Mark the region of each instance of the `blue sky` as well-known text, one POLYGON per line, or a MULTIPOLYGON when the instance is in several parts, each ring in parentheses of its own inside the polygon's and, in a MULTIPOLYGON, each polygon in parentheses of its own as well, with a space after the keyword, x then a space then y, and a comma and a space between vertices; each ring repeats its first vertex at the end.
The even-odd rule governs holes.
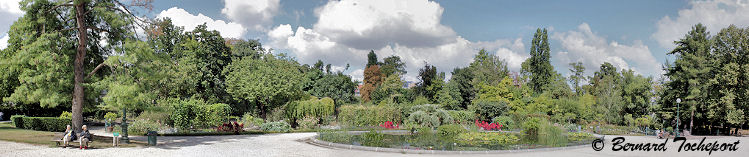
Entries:
MULTIPOLYGON (((632 69, 641 74, 648 76, 660 77, 662 71, 659 67, 670 57, 665 54, 673 47, 672 41, 681 37, 696 23, 704 23, 713 34, 732 23, 745 28, 749 23, 749 2, 730 0, 700 1, 676 0, 639 0, 617 1, 583 0, 569 1, 539 0, 510 1, 504 0, 439 0, 435 1, 417 0, 388 0, 370 1, 348 0, 338 1, 316 0, 219 0, 215 1, 197 0, 157 0, 152 11, 141 11, 142 15, 150 17, 170 17, 179 25, 191 30, 196 24, 208 23, 210 29, 217 29, 226 37, 249 39, 260 39, 266 48, 273 48, 276 53, 287 53, 297 58, 300 62, 309 64, 319 59, 331 64, 340 71, 349 62, 352 67, 344 72, 360 80, 366 60, 365 54, 372 49, 382 58, 391 55, 398 55, 406 61, 408 73, 403 79, 415 80, 418 69, 426 62, 437 66, 439 71, 450 72, 453 68, 466 66, 479 48, 484 48, 508 62, 511 70, 518 70, 520 64, 528 55, 529 43, 536 28, 548 28, 552 52, 552 63, 559 72, 567 75, 569 62, 583 62, 589 75, 603 62, 610 62, 621 69, 632 69)), ((12 21, 23 15, 12 3, 17 0, 3 1, 0 6, 0 38, 0 48, 4 48, 7 38, 5 34, 12 21)))

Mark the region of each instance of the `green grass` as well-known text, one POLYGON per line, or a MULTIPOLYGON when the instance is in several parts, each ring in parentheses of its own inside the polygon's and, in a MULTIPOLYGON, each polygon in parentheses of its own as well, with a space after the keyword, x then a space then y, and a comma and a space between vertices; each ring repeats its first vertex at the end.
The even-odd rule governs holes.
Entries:
POLYGON ((19 129, 15 128, 11 123, 0 123, 0 140, 16 142, 33 144, 40 145, 50 145, 51 147, 55 143, 50 141, 54 138, 54 132, 36 131, 31 130, 19 129))
MULTIPOLYGON (((0 140, 38 145, 43 145, 51 147, 55 147, 55 143, 52 140, 60 137, 55 137, 55 132, 38 131, 22 129, 15 128, 11 123, 0 123, 0 140)), ((95 148, 109 148, 113 147, 111 143, 112 143, 112 137, 105 137, 95 136, 93 142, 88 146, 95 148)), ((132 147, 141 146, 145 145, 145 142, 131 140, 131 144, 121 144, 120 147, 132 147)), ((72 145, 78 145, 77 143, 72 145)))

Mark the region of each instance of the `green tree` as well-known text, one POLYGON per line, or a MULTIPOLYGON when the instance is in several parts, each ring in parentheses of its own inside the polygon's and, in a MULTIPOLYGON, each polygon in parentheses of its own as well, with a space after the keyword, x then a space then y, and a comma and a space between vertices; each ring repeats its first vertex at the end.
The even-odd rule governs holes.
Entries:
POLYGON ((749 28, 740 28, 733 25, 721 30, 714 38, 713 53, 719 65, 714 69, 715 77, 710 79, 712 92, 710 95, 714 96, 707 107, 707 117, 711 119, 719 119, 719 123, 729 125, 735 127, 736 131, 747 124, 749 113, 749 79, 749 45, 749 28))
POLYGON ((507 63, 499 58, 495 55, 489 54, 485 49, 481 49, 475 57, 474 55, 474 61, 470 64, 469 69, 470 67, 473 74, 472 84, 476 87, 480 87, 478 85, 482 83, 490 84, 492 85, 500 83, 505 76, 508 76, 509 71, 507 67, 507 63))
MULTIPOLYGON (((715 98, 709 95, 717 95, 714 89, 723 89, 721 88, 710 87, 716 82, 709 81, 716 77, 715 73, 719 70, 712 68, 720 64, 710 51, 712 42, 705 26, 701 24, 697 24, 681 39, 675 42, 677 47, 667 54, 676 56, 676 60, 671 64, 667 64, 665 68, 666 73, 664 75, 670 80, 664 83, 665 89, 661 96, 660 102, 662 110, 669 113, 660 114, 665 119, 675 119, 677 109, 683 113, 690 113, 690 118, 696 116, 688 111, 693 112, 697 110, 696 115, 698 124, 703 125, 710 123, 720 123, 724 114, 716 114, 710 115, 710 113, 724 113, 721 105, 711 107, 707 104, 716 104, 714 103, 704 103, 715 98), (682 99, 681 109, 678 109, 675 101, 678 98, 682 99), (711 112, 707 110, 717 111, 719 112, 711 112)), ((681 121, 690 120, 686 118, 682 118, 681 121)))
MULTIPOLYGON (((435 85, 435 81, 439 81, 440 77, 437 72, 437 71, 436 67, 425 62, 425 66, 419 70, 419 74, 418 77, 420 82, 417 83, 415 89, 414 89, 417 94, 425 97, 432 101, 437 92, 442 88, 437 86, 435 85)), ((444 77, 440 78, 444 80, 444 77)))
POLYGON ((554 70, 550 62, 550 50, 548 41, 547 30, 544 28, 543 30, 539 28, 534 35, 531 45, 530 54, 532 56, 523 63, 529 66, 524 70, 531 75, 529 84, 536 93, 541 93, 545 89, 547 85, 551 83, 553 79, 553 74, 554 70))
POLYGON ((622 96, 625 106, 625 113, 631 114, 636 117, 640 117, 649 113, 648 111, 653 93, 651 92, 653 83, 650 77, 646 78, 641 75, 635 75, 633 70, 623 70, 622 73, 623 80, 622 81, 622 96))
POLYGON ((341 105, 340 104, 353 102, 355 100, 354 96, 354 92, 357 86, 356 82, 353 82, 350 76, 342 74, 343 73, 339 72, 335 74, 324 75, 321 79, 316 80, 309 93, 314 96, 319 97, 329 97, 333 99, 336 103, 336 107, 341 105))
POLYGON ((460 86, 457 82, 453 82, 451 81, 446 84, 439 92, 436 96, 437 97, 436 102, 440 104, 444 108, 450 110, 458 110, 465 109, 460 105, 462 105, 463 99, 460 92, 460 86))
POLYGON ((377 56, 372 49, 368 54, 367 56, 368 60, 366 67, 368 67, 374 65, 379 65, 378 61, 377 56))
POLYGON ((227 42, 231 50, 231 54, 232 58, 239 59, 243 58, 244 57, 249 56, 254 59, 258 59, 265 53, 265 49, 263 48, 261 43, 257 39, 255 40, 232 39, 227 39, 227 42))
POLYGON ((569 63, 570 69, 569 69, 572 74, 569 76, 569 80, 572 85, 573 85, 575 93, 579 96, 583 94, 584 94, 584 92, 582 88, 582 83, 587 80, 586 79, 584 75, 585 68, 582 63, 583 62, 578 62, 574 63, 569 63))
POLYGON ((406 69, 405 71, 406 66, 399 56, 393 55, 383 59, 383 62, 381 68, 382 73, 387 77, 394 74, 399 75, 403 75, 407 73, 406 69))
MULTIPOLYGON (((26 14, 13 24, 9 33, 8 48, 3 51, 4 63, 8 63, 8 71, 17 73, 18 83, 12 78, 3 86, 15 86, 12 94, 3 101, 30 103, 38 103, 44 107, 51 107, 70 102, 72 111, 72 123, 75 129, 79 130, 82 125, 82 110, 86 102, 95 99, 97 91, 91 91, 90 83, 100 80, 107 72, 99 71, 107 54, 113 53, 113 47, 121 47, 124 40, 133 37, 135 19, 126 6, 115 0, 107 0, 87 1, 83 0, 52 2, 45 0, 26 0, 21 2, 21 8, 26 14), (104 41, 109 44, 100 44, 104 41)), ((148 6, 148 1, 136 0, 133 4, 148 6)), ((14 74, 4 74, 3 77, 13 77, 14 74)))
POLYGON ((464 68, 456 68, 453 70, 451 80, 450 78, 450 83, 454 83, 458 90, 462 101, 460 103, 460 108, 465 109, 471 104, 471 101, 474 97, 476 92, 475 91, 474 84, 473 86, 472 81, 474 77, 473 73, 470 68, 466 67, 464 68))
POLYGON ((260 112, 261 117, 266 118, 266 113, 272 109, 285 103, 272 103, 278 99, 285 99, 301 93, 301 83, 304 79, 295 62, 278 58, 270 54, 266 54, 260 59, 253 59, 249 57, 245 57, 235 62, 233 62, 225 68, 223 72, 226 76, 226 91, 233 96, 235 100, 244 101, 250 105, 255 105, 260 112))
POLYGON ((193 31, 185 33, 185 39, 180 43, 178 48, 176 48, 174 53, 178 56, 173 70, 176 77, 172 79, 177 85, 177 91, 176 95, 181 98, 186 98, 195 97, 200 98, 210 103, 214 103, 223 102, 223 100, 231 100, 230 96, 225 90, 225 77, 222 72, 225 66, 229 65, 232 61, 230 48, 225 44, 225 40, 220 36, 219 32, 214 30, 209 31, 204 23, 203 24, 196 27, 193 31))

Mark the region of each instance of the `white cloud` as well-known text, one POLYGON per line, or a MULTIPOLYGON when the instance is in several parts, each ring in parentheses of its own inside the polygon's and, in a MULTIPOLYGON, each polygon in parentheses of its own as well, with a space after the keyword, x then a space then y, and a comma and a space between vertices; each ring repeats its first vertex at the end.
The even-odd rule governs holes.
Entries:
POLYGON ((7 43, 9 39, 9 35, 7 33, 1 38, 0 39, 0 50, 7 48, 8 44, 9 43, 7 43))
MULTIPOLYGON (((4 0, 0 1, 0 34, 5 33, 9 31, 11 25, 20 17, 25 13, 20 9, 20 8, 19 4, 20 0, 4 0)), ((0 49, 5 49, 3 48, 7 47, 7 42, 9 37, 6 33, 5 36, 1 39, 0 40, 0 49)))
MULTIPOLYGON (((605 62, 609 62, 619 69, 630 69, 634 70, 638 73, 648 75, 660 74, 661 70, 660 63, 656 61, 648 47, 638 40, 633 41, 631 45, 622 44, 616 41, 609 41, 605 38, 600 36, 593 32, 587 23, 580 24, 577 30, 573 30, 566 32, 554 33, 551 38, 558 40, 561 44, 563 50, 553 57, 566 67, 566 64, 572 62, 582 62, 586 69, 586 73, 590 74, 598 70, 601 64, 605 62)), ((556 69, 561 72, 566 69, 556 69)))
POLYGON ((273 17, 278 11, 280 6, 280 0, 224 0, 224 8, 220 11, 230 19, 241 24, 246 27, 257 30, 264 30, 268 24, 272 23, 273 17))
POLYGON ((186 31, 191 31, 197 26, 206 23, 208 30, 216 30, 220 33, 222 37, 231 38, 241 38, 245 32, 245 28, 241 25, 237 23, 231 22, 228 23, 222 20, 214 20, 211 18, 200 13, 196 15, 191 14, 183 9, 175 7, 162 11, 157 15, 157 19, 158 18, 168 17, 172 19, 173 24, 177 26, 184 26, 186 31))
POLYGON ((434 65, 442 72, 449 74, 456 67, 466 66, 470 62, 479 49, 484 48, 509 62, 513 68, 519 69, 521 63, 526 57, 523 52, 524 47, 520 39, 514 40, 499 40, 487 42, 475 42, 469 41, 459 36, 449 27, 441 24, 441 17, 444 9, 434 1, 420 0, 394 0, 372 1, 346 0, 342 1, 331 1, 314 11, 319 20, 311 28, 297 27, 295 32, 288 24, 279 25, 268 32, 271 47, 289 50, 294 53, 301 63, 312 64, 320 58, 326 60, 326 64, 340 65, 351 64, 351 69, 357 69, 348 73, 354 78, 360 80, 367 53, 373 49, 380 59, 393 55, 400 56, 402 61, 406 63, 408 73, 403 79, 410 81, 415 81, 418 69, 424 66, 424 61, 434 65))
POLYGON ((659 20, 656 25, 656 31, 652 36, 662 47, 670 49, 676 47, 673 43, 674 41, 684 37, 687 32, 690 31, 692 26, 701 23, 707 27, 709 32, 715 34, 721 29, 733 24, 744 27, 749 25, 749 2, 744 0, 710 0, 708 1, 691 1, 689 4, 691 8, 679 10, 677 17, 672 17, 666 16, 659 20))

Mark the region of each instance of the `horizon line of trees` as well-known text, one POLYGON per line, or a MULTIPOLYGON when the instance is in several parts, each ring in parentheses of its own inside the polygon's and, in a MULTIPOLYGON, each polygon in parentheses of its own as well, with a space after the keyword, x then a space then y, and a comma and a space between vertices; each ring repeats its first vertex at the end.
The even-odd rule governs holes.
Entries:
MULTIPOLYGON (((168 108, 172 99, 197 100, 210 104, 222 103, 231 106, 233 115, 251 113, 266 119, 278 119, 279 113, 289 102, 307 100, 311 97, 330 97, 336 106, 353 103, 381 105, 438 104, 444 109, 472 111, 483 121, 499 116, 539 116, 566 123, 587 123, 594 122, 655 128, 677 127, 681 129, 690 128, 702 133, 711 133, 715 130, 746 127, 749 120, 749 72, 749 28, 726 27, 712 37, 701 24, 694 26, 669 54, 676 56, 676 61, 664 64, 666 78, 659 80, 637 74, 630 69, 618 69, 609 63, 603 63, 592 76, 585 76, 585 68, 581 62, 569 63, 570 77, 562 76, 551 64, 551 51, 546 29, 537 28, 530 45, 530 57, 522 63, 520 73, 511 73, 507 67, 507 62, 483 49, 476 53, 472 62, 467 67, 454 67, 450 80, 445 80, 446 74, 427 62, 418 71, 418 81, 413 89, 402 88, 406 65, 399 56, 394 55, 379 59, 373 50, 369 52, 365 66, 360 98, 353 95, 358 83, 340 71, 332 71, 331 65, 318 60, 314 65, 302 64, 285 54, 275 54, 263 48, 258 40, 225 39, 216 30, 208 30, 205 24, 197 26, 192 32, 173 25, 170 19, 155 19, 140 26, 139 19, 133 15, 118 0, 105 0, 58 2, 43 0, 27 0, 21 2, 22 10, 27 13, 11 26, 7 48, 0 51, 0 86, 1 110, 24 110, 42 108, 70 108, 72 112, 72 124, 77 128, 81 127, 84 114, 91 115, 101 111, 122 111, 140 113, 144 111, 162 111, 168 108), (142 38, 137 35, 135 27, 143 27, 146 36, 142 38), (681 111, 678 120, 680 125, 676 126, 676 111, 681 111), (678 97, 684 101, 678 105, 674 102, 678 97)), ((138 1, 146 5, 150 1, 138 1)))

